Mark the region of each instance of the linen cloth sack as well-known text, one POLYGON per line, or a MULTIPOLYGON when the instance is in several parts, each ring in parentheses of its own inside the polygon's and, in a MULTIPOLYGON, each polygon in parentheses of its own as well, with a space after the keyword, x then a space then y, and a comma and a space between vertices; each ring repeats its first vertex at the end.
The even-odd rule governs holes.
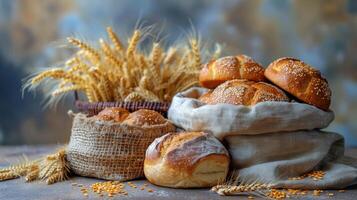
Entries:
POLYGON ((238 135, 225 137, 224 141, 227 145, 229 151, 232 158, 232 167, 239 170, 239 179, 250 182, 257 181, 265 183, 270 183, 277 188, 306 189, 341 189, 357 183, 357 163, 355 159, 342 156, 344 153, 344 141, 343 137, 335 133, 314 130, 312 131, 299 131, 262 134, 253 136, 249 135, 238 135), (314 180, 308 177, 298 180, 292 180, 291 178, 301 176, 313 170, 323 170, 325 174, 322 180, 314 180))
POLYGON ((343 137, 335 133, 324 132, 317 130, 328 126, 334 117, 333 112, 326 112, 307 104, 290 102, 262 102, 252 106, 241 106, 225 104, 207 105, 196 99, 209 90, 202 88, 193 88, 178 94, 174 97, 168 112, 168 118, 177 126, 185 130, 210 132, 225 143, 232 158, 232 167, 239 170, 239 179, 252 182, 256 181, 273 184, 275 188, 318 189, 332 189, 343 188, 357 183, 356 159, 343 157, 344 151, 344 142, 343 137), (299 180, 290 180, 289 178, 297 177, 319 168, 326 172, 324 179, 317 181, 310 178, 306 178, 299 180))
POLYGON ((69 162, 70 169, 78 175, 110 180, 114 180, 123 181, 138 178, 144 176, 143 169, 143 165, 146 149, 155 139, 169 132, 175 131, 175 127, 171 123, 167 122, 164 124, 148 126, 131 126, 115 122, 98 120, 94 118, 86 117, 86 115, 79 113, 74 116, 71 136, 69 144, 67 148, 67 158, 69 162))
POLYGON ((305 130, 320 129, 325 128, 331 123, 334 118, 334 112, 326 112, 308 104, 288 102, 262 102, 252 106, 241 106, 225 104, 207 105, 197 99, 209 90, 195 87, 174 96, 174 97, 168 112, 168 119, 172 121, 176 126, 188 131, 205 131, 210 132, 218 138, 222 140, 224 136, 231 135, 237 135, 246 134, 253 135, 266 133, 286 131, 305 130))

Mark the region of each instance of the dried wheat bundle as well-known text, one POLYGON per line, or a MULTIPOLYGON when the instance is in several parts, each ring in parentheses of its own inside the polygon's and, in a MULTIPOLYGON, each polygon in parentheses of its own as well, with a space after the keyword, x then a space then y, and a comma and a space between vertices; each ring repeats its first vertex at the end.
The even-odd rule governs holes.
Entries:
POLYGON ((95 48, 75 38, 68 38, 68 42, 79 49, 73 56, 73 57, 65 62, 62 67, 48 69, 39 73, 29 79, 24 88, 34 89, 41 83, 48 84, 45 80, 50 79, 54 84, 54 88, 49 93, 51 94, 50 101, 54 102, 65 94, 71 91, 78 91, 84 93, 89 102, 128 101, 141 101, 170 102, 173 96, 177 93, 197 84, 198 82, 198 73, 201 68, 203 59, 208 60, 220 55, 221 49, 219 45, 216 47, 216 51, 212 52, 202 50, 200 44, 200 40, 195 37, 190 37, 187 42, 181 43, 165 48, 161 46, 159 42, 153 42, 148 54, 140 45, 142 39, 145 34, 145 30, 135 30, 126 45, 120 40, 118 35, 114 33, 111 27, 107 27, 107 31, 110 43, 102 39, 99 40, 99 47, 95 48))
POLYGON ((32 161, 27 162, 16 165, 11 166, 0 170, 0 181, 3 181, 23 177, 25 178, 26 182, 30 182, 36 180, 40 180, 44 181, 48 184, 51 184, 68 179, 70 171, 67 164, 65 150, 66 149, 62 148, 57 153, 50 155, 46 156, 43 158, 38 160, 32 161))

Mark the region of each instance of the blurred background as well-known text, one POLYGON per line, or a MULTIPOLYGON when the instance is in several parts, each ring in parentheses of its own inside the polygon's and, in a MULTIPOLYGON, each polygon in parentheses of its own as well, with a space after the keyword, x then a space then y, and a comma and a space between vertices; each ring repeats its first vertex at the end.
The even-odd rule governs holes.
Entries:
POLYGON ((95 41, 105 35, 105 26, 113 26, 119 35, 124 36, 129 35, 138 21, 147 24, 157 24, 163 30, 166 42, 174 41, 178 38, 183 37, 194 28, 202 37, 203 41, 210 43, 218 42, 224 45, 224 55, 230 55, 242 53, 249 55, 265 66, 279 57, 289 56, 298 58, 319 69, 328 79, 333 92, 332 108, 337 117, 328 129, 344 135, 347 146, 357 146, 357 1, 349 0, 230 0, 219 1, 199 0, 194 1, 140 0, 127 0, 0 0, 0 144, 43 144, 68 142, 72 120, 67 116, 67 110, 73 108, 73 98, 69 98, 55 109, 43 109, 41 93, 25 93, 22 99, 21 90, 23 79, 40 67, 47 67, 65 58, 60 47, 65 38, 69 36, 77 36, 88 41, 95 41))

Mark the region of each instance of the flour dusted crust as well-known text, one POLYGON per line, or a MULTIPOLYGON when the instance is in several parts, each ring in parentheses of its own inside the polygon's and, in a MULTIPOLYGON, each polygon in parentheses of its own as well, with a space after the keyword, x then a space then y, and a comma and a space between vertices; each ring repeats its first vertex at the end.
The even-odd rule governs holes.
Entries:
POLYGON ((229 162, 230 161, 228 152, 222 144, 213 136, 207 133, 201 132, 183 132, 179 133, 170 133, 158 138, 148 147, 144 164, 144 172, 147 179, 152 183, 157 185, 178 188, 210 187, 225 179, 228 172, 229 162))
POLYGON ((220 85, 215 89, 213 91, 208 97, 200 99, 202 102, 209 104, 214 104, 223 103, 237 105, 243 105, 247 106, 254 105, 260 102, 269 101, 289 101, 289 99, 283 91, 276 87, 270 84, 263 82, 257 82, 240 79, 228 81, 220 85))
POLYGON ((237 56, 229 56, 217 59, 206 64, 201 71, 199 78, 200 84, 204 87, 213 89, 222 83, 229 80, 238 79, 245 79, 255 81, 265 81, 264 72, 264 68, 258 63, 251 58, 245 55, 239 55, 237 56))
POLYGON ((331 99, 331 91, 328 84, 327 80, 323 77, 319 71, 313 68, 300 60, 293 58, 289 58, 281 58, 276 60, 269 65, 265 72, 265 76, 272 82, 287 92, 304 102, 317 107, 324 110, 328 110, 330 105, 331 99))

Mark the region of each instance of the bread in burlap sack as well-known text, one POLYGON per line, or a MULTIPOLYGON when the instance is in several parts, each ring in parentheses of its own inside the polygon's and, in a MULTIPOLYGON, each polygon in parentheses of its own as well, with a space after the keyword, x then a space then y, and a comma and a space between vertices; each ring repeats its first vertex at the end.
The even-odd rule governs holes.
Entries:
POLYGON ((76 114, 74 118, 71 136, 67 151, 67 156, 71 170, 78 175, 110 180, 116 180, 123 181, 138 178, 144 176, 143 169, 143 165, 146 149, 155 139, 169 132, 175 131, 175 127, 168 121, 162 124, 147 126, 135 126, 107 121, 99 121, 95 118, 86 117, 84 114, 76 114))

